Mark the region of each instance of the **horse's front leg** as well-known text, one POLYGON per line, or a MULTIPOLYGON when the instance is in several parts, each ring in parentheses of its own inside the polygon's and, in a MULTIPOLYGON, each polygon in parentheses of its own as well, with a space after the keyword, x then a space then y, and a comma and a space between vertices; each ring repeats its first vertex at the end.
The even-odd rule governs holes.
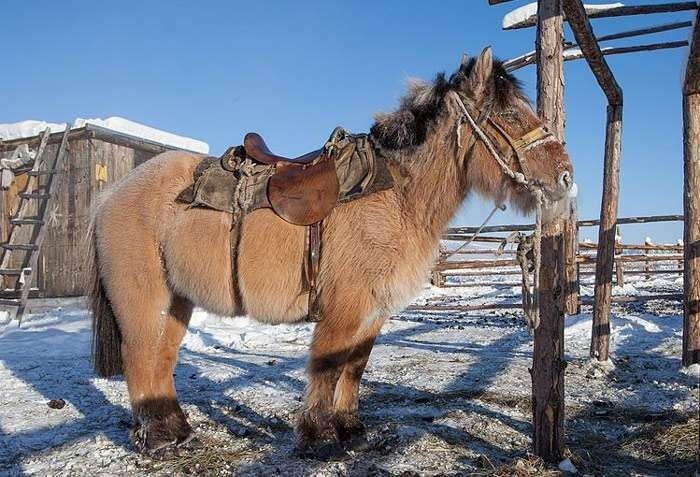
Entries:
POLYGON ((324 319, 316 324, 312 341, 308 366, 308 382, 304 407, 298 419, 296 430, 298 452, 314 454, 320 457, 329 457, 341 450, 336 430, 334 426, 334 415, 333 404, 336 385, 353 347, 353 339, 361 324, 360 314, 330 314, 327 307, 322 315, 324 319))
POLYGON ((386 318, 378 318, 362 333, 356 337, 354 346, 348 356, 336 385, 334 396, 334 410, 333 423, 339 438, 347 448, 361 446, 364 442, 365 427, 359 416, 359 386, 371 352, 378 334, 386 318))

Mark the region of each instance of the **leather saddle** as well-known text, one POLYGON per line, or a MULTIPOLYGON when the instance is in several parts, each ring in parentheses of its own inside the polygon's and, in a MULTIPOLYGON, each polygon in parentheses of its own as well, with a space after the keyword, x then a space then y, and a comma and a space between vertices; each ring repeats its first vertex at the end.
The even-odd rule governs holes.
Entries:
POLYGON ((294 158, 289 158, 274 154, 270 151, 263 138, 258 133, 250 132, 245 135, 243 144, 246 154, 253 159, 259 162, 271 165, 281 162, 291 162, 299 164, 308 164, 318 158, 324 152, 324 147, 294 158))
POLYGON ((267 191, 268 199, 273 210, 284 220, 297 225, 310 225, 321 221, 331 212, 338 202, 340 189, 335 164, 335 156, 337 152, 331 145, 340 133, 335 130, 325 147, 295 158, 289 158, 272 153, 261 136, 255 133, 249 133, 245 136, 243 146, 246 156, 258 162, 275 166, 274 174, 270 176, 267 191))

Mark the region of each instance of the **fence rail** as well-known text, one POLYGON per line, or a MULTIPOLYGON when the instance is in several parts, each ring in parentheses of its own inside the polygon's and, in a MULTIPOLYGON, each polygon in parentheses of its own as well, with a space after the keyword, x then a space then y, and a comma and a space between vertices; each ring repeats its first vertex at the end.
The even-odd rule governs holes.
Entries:
MULTIPOLYGON (((447 288, 484 286, 501 287, 510 287, 519 286, 521 271, 517 262, 513 245, 499 248, 495 244, 501 245, 506 237, 497 235, 515 232, 526 232, 534 230, 534 225, 530 224, 489 225, 480 232, 488 235, 480 235, 474 238, 470 248, 454 251, 456 247, 442 249, 438 261, 433 270, 432 279, 434 285, 447 288), (485 244, 483 248, 474 247, 479 243, 485 244)), ((642 244, 623 243, 619 236, 615 246, 614 263, 615 271, 614 276, 618 285, 624 285, 625 277, 643 275, 649 278, 653 276, 683 274, 683 244, 655 244, 649 241, 642 244)), ((587 241, 579 243, 575 261, 580 276, 592 276, 596 273, 589 267, 596 264, 595 252, 599 244, 587 241)), ((682 221, 683 215, 660 215, 618 218, 617 225, 622 225, 682 221)), ((444 244, 469 241, 478 227, 451 227, 443 235, 444 244)), ((667 299, 680 299, 680 295, 674 294, 642 296, 616 296, 613 301, 619 302, 654 299, 655 296, 667 299)), ((486 305, 475 305, 466 307, 470 310, 479 310, 503 308, 518 308, 517 304, 498 303, 486 305)), ((579 227, 594 227, 600 224, 600 220, 581 220, 577 223, 579 227)), ((588 305, 592 297, 583 297, 579 303, 588 305)))

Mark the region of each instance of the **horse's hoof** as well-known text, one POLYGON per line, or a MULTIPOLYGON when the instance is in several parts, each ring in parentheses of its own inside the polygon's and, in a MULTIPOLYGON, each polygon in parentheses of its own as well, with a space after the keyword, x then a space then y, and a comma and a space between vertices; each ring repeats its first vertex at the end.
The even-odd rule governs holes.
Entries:
POLYGON ((140 453, 157 460, 164 460, 174 456, 181 450, 197 447, 198 441, 194 432, 189 426, 177 429, 177 433, 173 432, 169 429, 165 428, 156 421, 154 421, 147 425, 139 425, 133 428, 130 433, 131 440, 136 450, 140 453))
POLYGON ((346 451, 340 443, 336 441, 332 441, 330 442, 321 442, 316 444, 304 446, 303 448, 297 447, 297 455, 302 458, 319 460, 324 462, 341 460, 349 456, 346 451))
POLYGON ((362 433, 364 434, 355 435, 348 438, 342 441, 342 444, 345 449, 349 451, 360 452, 368 450, 370 448, 370 444, 366 437, 366 434, 362 433))
POLYGON ((345 412, 338 412, 334 417, 334 427, 341 442, 351 441, 366 434, 366 430, 364 425, 357 414, 345 412))

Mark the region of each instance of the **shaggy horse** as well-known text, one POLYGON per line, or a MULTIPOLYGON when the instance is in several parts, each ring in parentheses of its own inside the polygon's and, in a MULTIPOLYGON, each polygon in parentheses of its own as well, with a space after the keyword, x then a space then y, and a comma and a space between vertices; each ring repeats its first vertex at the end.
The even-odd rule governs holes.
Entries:
MULTIPOLYGON (((316 451, 355 442, 365 431, 357 410, 359 383, 378 332, 389 316, 403 309, 422 288, 437 252, 440 236, 466 196, 473 191, 500 203, 507 200, 524 214, 536 207, 532 192, 506 175, 494 156, 498 155, 515 172, 524 172, 530 184, 542 192, 549 221, 567 209, 572 167, 562 144, 546 133, 516 81, 486 48, 477 59, 465 60, 450 78, 440 73, 432 83, 414 82, 395 112, 378 115, 370 133, 375 145, 387 161, 394 181, 394 187, 336 207, 324 221, 323 250, 317 284, 322 320, 315 325, 308 364, 308 381, 305 403, 295 426, 299 451, 316 451), (521 148, 513 144, 537 129, 543 136, 521 148)), ((188 441, 194 434, 177 400, 173 376, 179 348, 195 305, 219 315, 248 315, 265 323, 288 323, 303 320, 308 310, 303 275, 306 229, 286 222, 268 208, 249 213, 242 225, 238 257, 238 293, 232 293, 229 241, 232 215, 204 208, 188 208, 175 200, 179 193, 193 182, 193 172, 203 157, 183 152, 166 152, 139 166, 103 194, 95 210, 91 235, 93 338, 93 357, 98 376, 125 374, 135 422, 132 438, 139 451, 149 451, 188 441)))

